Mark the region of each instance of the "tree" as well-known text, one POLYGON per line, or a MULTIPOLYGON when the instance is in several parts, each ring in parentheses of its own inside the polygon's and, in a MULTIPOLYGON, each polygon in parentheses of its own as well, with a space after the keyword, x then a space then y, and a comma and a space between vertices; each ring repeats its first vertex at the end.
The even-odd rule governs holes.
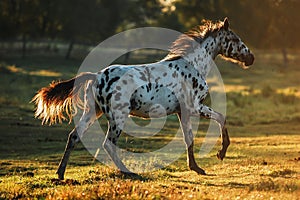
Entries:
POLYGON ((59 8, 59 17, 61 24, 62 28, 60 32, 60 37, 64 39, 69 41, 69 47, 65 58, 70 58, 70 57, 74 44, 79 41, 82 43, 89 43, 93 42, 98 41, 107 37, 114 33, 117 26, 120 20, 120 15, 118 11, 120 5, 121 0, 110 1, 108 0, 100 0, 102 1, 94 0, 85 1, 83 0, 74 0, 70 2, 66 1, 61 2, 59 8))
POLYGON ((70 57, 74 44, 78 42, 85 43, 96 43, 118 32, 132 28, 147 26, 161 26, 178 30, 179 31, 184 31, 201 23, 201 19, 222 20, 228 16, 232 28, 248 43, 258 48, 278 48, 282 49, 284 59, 284 63, 288 63, 287 50, 290 48, 296 48, 300 46, 300 41, 297 34, 300 29, 298 9, 300 6, 300 1, 296 0, 242 0, 180 0, 172 1, 173 4, 164 3, 163 0, 90 0, 86 1, 82 0, 2 0, 0 3, 0 35, 2 39, 13 38, 18 38, 23 40, 23 57, 26 53, 27 40, 31 38, 48 38, 53 39, 58 38, 69 42, 69 49, 66 55, 66 59, 70 57))
POLYGON ((37 26, 38 22, 38 18, 35 14, 35 12, 39 7, 39 0, 10 0, 4 0, 0 2, 1 7, 1 11, 0 20, 3 24, 1 22, 1 36, 5 38, 21 37, 22 41, 22 57, 25 57, 26 53, 26 46, 28 38, 36 36, 38 32, 37 26))
POLYGON ((161 14, 162 6, 159 0, 155 0, 151 1, 147 0, 124 0, 122 5, 122 9, 120 9, 121 16, 121 20, 117 30, 118 32, 130 29, 130 28, 134 28, 147 26, 151 26, 156 24, 157 20, 161 14))
POLYGON ((300 6, 300 2, 293 0, 279 1, 271 0, 271 6, 273 13, 272 17, 269 24, 268 31, 269 40, 267 41, 269 46, 274 47, 280 48, 282 52, 283 58, 283 66, 287 68, 288 62, 288 48, 294 48, 300 45, 298 38, 298 34, 300 30, 299 20, 300 20, 299 10, 300 6))
POLYGON ((224 19, 225 15, 224 5, 224 1, 222 0, 213 0, 209 1, 205 0, 179 0, 175 2, 176 9, 175 13, 176 11, 178 13, 179 21, 183 24, 188 28, 191 28, 201 23, 202 19, 208 19, 213 20, 224 19))

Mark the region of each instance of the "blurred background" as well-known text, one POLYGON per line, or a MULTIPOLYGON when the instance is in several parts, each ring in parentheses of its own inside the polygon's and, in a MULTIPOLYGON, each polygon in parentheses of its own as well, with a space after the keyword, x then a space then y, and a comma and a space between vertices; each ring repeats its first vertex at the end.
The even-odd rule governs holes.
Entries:
POLYGON ((84 58, 87 52, 81 52, 98 44, 107 38, 119 32, 133 28, 148 26, 155 26, 168 28, 183 32, 200 23, 202 19, 221 20, 225 17, 229 17, 233 29, 251 46, 258 49, 278 49, 282 54, 285 64, 288 62, 288 52, 300 47, 299 33, 300 29, 300 16, 299 12, 300 2, 296 0, 203 0, 91 0, 87 1, 79 0, 2 0, 0 4, 0 58, 11 54, 23 57, 35 54, 54 54, 63 56, 67 58, 84 58))

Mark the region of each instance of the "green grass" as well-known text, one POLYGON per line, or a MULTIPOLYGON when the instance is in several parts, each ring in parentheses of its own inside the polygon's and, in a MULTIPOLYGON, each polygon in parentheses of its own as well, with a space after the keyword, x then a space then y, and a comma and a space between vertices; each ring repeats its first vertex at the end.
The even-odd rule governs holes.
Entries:
MULTIPOLYGON (((135 179, 124 176, 115 169, 95 161, 82 144, 78 145, 72 153, 66 173, 66 181, 58 181, 55 172, 66 142, 68 133, 74 125, 62 124, 51 126, 41 126, 39 121, 33 118, 33 105, 29 104, 32 97, 39 88, 45 86, 53 80, 70 78, 76 74, 80 62, 75 60, 67 61, 61 58, 33 57, 25 59, 5 59, 0 62, 0 178, 0 199, 182 199, 298 199, 300 194, 300 145, 300 119, 299 82, 300 72, 298 68, 300 59, 297 54, 291 55, 291 59, 288 69, 282 69, 280 63, 280 55, 263 52, 257 52, 256 64, 248 70, 244 70, 232 64, 219 60, 217 64, 221 72, 227 94, 227 120, 231 143, 227 156, 223 162, 217 160, 215 155, 220 146, 220 140, 210 153, 201 159, 198 153, 208 126, 208 120, 202 120, 195 141, 195 151, 198 164, 207 171, 208 176, 200 176, 186 168, 186 157, 185 152, 173 163, 153 172, 142 173, 141 178, 135 179)), ((118 144, 121 148, 134 152, 149 152, 164 146, 174 138, 174 134, 179 128, 178 120, 174 116, 170 116, 161 132, 148 138, 136 138, 123 134, 118 144)), ((146 168, 152 165, 159 165, 163 162, 155 159, 148 163, 137 166, 146 168)), ((146 62, 148 58, 132 57, 132 62, 146 62)), ((138 125, 145 126, 150 122, 134 119, 138 125)), ((127 158, 126 163, 130 165, 136 164, 132 158, 127 158)), ((105 128, 105 119, 100 119, 101 127, 105 128)), ((168 156, 173 156, 172 151, 168 156)))

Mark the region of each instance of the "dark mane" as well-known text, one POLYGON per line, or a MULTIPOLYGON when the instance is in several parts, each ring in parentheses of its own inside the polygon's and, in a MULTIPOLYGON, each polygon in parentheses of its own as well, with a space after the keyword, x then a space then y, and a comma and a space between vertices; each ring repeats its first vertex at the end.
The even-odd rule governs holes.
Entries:
POLYGON ((209 20, 202 20, 202 24, 194 28, 178 37, 173 43, 169 50, 170 51, 166 57, 165 56, 164 60, 170 61, 178 59, 184 57, 187 53, 193 49, 193 44, 195 41, 200 44, 204 41, 207 37, 212 36, 214 37, 215 33, 219 31, 220 29, 224 27, 224 23, 221 21, 215 22, 215 23, 209 20))

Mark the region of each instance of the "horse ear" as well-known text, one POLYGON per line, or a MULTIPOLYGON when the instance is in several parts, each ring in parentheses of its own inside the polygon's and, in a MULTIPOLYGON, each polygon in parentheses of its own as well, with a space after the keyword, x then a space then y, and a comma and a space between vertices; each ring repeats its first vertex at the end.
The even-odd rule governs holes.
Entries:
POLYGON ((227 30, 229 29, 229 22, 227 17, 225 18, 223 24, 224 22, 224 29, 227 30))

